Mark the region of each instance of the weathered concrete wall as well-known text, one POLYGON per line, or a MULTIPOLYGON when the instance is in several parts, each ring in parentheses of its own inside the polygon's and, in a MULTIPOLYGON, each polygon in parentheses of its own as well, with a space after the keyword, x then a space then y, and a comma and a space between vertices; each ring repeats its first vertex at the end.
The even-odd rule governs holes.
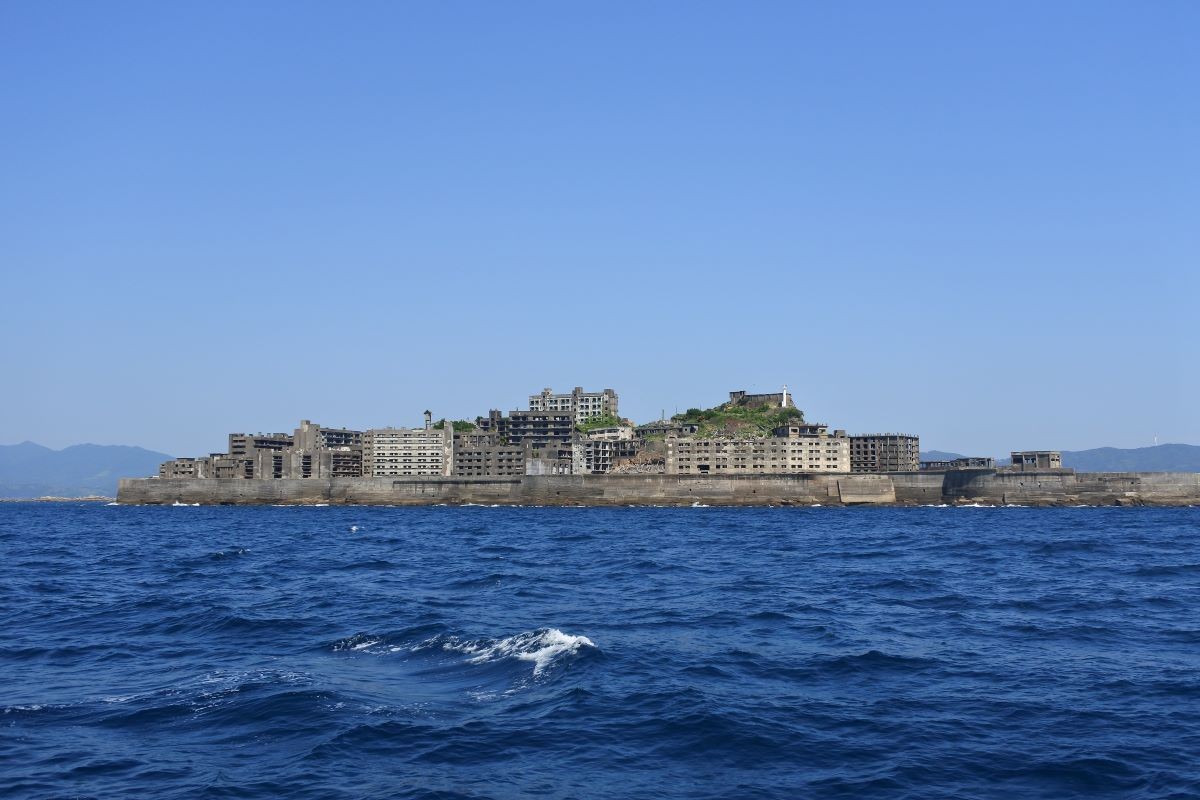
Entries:
POLYGON ((1023 472, 968 470, 946 473, 945 492, 948 502, 967 501, 1002 504, 1055 505, 1186 505, 1200 503, 1200 473, 1074 473, 1070 468, 1023 472))
POLYGON ((117 500, 135 504, 205 503, 209 504, 349 504, 408 505, 455 504, 592 505, 868 505, 966 503, 1041 505, 1175 505, 1200 504, 1200 473, 1074 473, 1069 470, 1010 472, 991 470, 964 470, 942 473, 844 474, 714 477, 693 475, 527 476, 488 478, 340 478, 267 480, 127 479, 121 481, 117 500))
POLYGON ((940 504, 946 502, 943 491, 945 473, 931 472, 903 472, 901 473, 891 473, 886 476, 891 479, 895 488, 896 500, 900 503, 916 505, 940 504))
POLYGON ((241 480, 138 479, 121 481, 117 500, 124 503, 289 504, 441 504, 612 505, 751 505, 873 503, 895 503, 895 492, 886 475, 806 475, 724 477, 647 475, 569 476, 542 475, 501 478, 334 478, 319 479, 241 480))

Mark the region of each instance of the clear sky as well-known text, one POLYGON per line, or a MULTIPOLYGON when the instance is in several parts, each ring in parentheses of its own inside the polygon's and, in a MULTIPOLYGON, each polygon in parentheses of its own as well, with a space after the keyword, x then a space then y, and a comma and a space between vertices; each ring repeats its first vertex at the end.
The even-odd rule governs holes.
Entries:
POLYGON ((564 3, 42 2, 0 2, 0 369, 0 442, 137 444, 181 456, 222 449, 227 431, 291 430, 303 416, 328 426, 416 425, 424 408, 454 418, 519 407, 544 386, 617 389, 623 413, 639 421, 724 400, 731 389, 771 391, 786 382, 810 418, 852 431, 918 432, 924 447, 994 455, 1016 448, 1078 448, 1200 441, 1200 4, 1193 2, 564 3))

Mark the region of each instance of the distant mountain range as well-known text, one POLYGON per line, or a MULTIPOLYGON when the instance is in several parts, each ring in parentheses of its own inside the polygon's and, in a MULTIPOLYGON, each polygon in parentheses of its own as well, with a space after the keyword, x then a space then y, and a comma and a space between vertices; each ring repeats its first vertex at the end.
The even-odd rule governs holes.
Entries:
POLYGON ((159 463, 172 458, 168 455, 133 446, 80 444, 56 451, 29 441, 14 445, 0 445, 0 498, 33 498, 45 496, 76 497, 94 495, 115 496, 119 478, 157 475, 159 463))
MULTIPOLYGON (((1155 472, 1159 471, 1180 472, 1200 472, 1200 446, 1184 444, 1164 444, 1156 446, 1127 449, 1108 447, 1079 451, 1062 451, 1063 465, 1081 472, 1155 472)), ((920 457, 922 461, 947 460, 963 457, 959 454, 942 451, 921 451, 920 457)), ((998 459, 997 464, 1005 464, 1009 459, 998 459)))

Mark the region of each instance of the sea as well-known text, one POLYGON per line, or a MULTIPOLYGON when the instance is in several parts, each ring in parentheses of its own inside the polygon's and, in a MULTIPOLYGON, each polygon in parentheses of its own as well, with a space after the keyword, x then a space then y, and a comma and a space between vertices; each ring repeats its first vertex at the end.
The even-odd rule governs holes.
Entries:
POLYGON ((948 507, 898 508, 133 507, 84 503, 0 504, 0 796, 7 798, 1017 798, 1200 798, 1200 509, 948 507))

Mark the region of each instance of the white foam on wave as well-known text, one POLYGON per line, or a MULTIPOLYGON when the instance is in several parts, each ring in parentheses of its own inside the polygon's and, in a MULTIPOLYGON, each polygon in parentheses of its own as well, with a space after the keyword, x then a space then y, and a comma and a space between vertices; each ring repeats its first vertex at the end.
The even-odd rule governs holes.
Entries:
POLYGON ((113 502, 109 502, 104 505, 108 506, 118 506, 121 504, 113 500, 113 502))
POLYGON ((381 637, 358 634, 335 643, 331 649, 335 652, 345 652, 350 651, 359 652, 369 650, 382 642, 381 637))
POLYGON ((443 643, 443 649, 470 655, 469 663, 478 664, 509 658, 534 662, 533 676, 537 677, 558 657, 577 653, 585 647, 596 648, 595 644, 587 637, 567 634, 558 629, 548 628, 523 633, 497 640, 463 641, 453 640, 443 643))
POLYGON ((138 697, 135 693, 128 695, 118 695, 104 696, 100 698, 100 702, 107 704, 119 704, 126 703, 138 697))

